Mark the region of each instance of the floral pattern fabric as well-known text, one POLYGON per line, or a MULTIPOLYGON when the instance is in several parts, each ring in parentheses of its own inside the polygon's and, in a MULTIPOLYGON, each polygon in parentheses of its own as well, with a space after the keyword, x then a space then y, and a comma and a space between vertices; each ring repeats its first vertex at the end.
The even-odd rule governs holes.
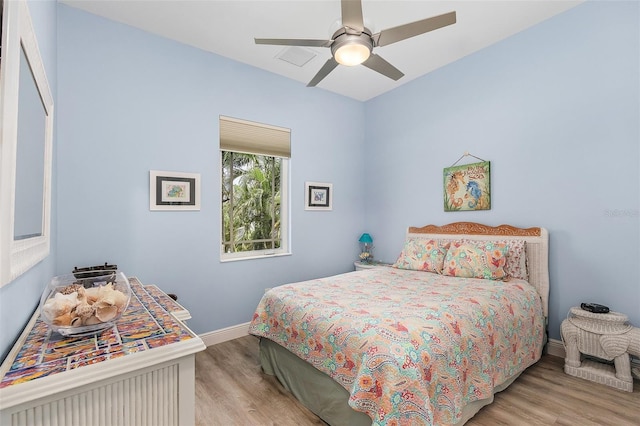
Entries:
POLYGON ((405 269, 441 273, 445 256, 449 243, 441 243, 437 240, 416 238, 408 238, 405 242, 403 249, 393 266, 400 269, 405 269))
POLYGON ((507 261, 505 267, 505 271, 510 278, 516 278, 526 280, 528 280, 528 273, 526 261, 526 242, 522 240, 505 240, 501 241, 508 246, 509 250, 507 254, 507 261))
POLYGON ((490 241, 484 242, 466 242, 452 243, 445 257, 443 269, 443 274, 450 276, 468 278, 479 278, 495 280, 499 280, 507 278, 505 267, 507 260, 507 255, 509 247, 504 243, 498 243, 490 241))
POLYGON ((374 425, 441 425, 457 423, 461 419, 463 407, 474 401, 492 397, 494 387, 536 362, 540 357, 543 343, 544 323, 540 295, 526 281, 513 280, 507 284, 500 281, 449 277, 431 273, 382 267, 272 288, 265 294, 257 307, 250 326, 250 333, 276 342, 331 377, 350 393, 350 407, 370 415, 374 425))

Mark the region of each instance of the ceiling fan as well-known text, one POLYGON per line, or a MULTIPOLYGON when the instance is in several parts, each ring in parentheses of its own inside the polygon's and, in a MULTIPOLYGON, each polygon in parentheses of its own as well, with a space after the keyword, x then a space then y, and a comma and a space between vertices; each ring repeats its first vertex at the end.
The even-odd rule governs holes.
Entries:
POLYGON ((304 39, 292 39, 254 38, 256 44, 320 47, 327 47, 331 49, 332 56, 306 86, 310 87, 315 86, 340 64, 348 66, 353 66, 361 64, 396 81, 405 75, 381 57, 373 52, 373 47, 384 46, 456 23, 456 15, 455 11, 417 21, 383 30, 378 33, 374 34, 364 26, 361 0, 341 0, 342 27, 334 33, 330 40, 304 39))

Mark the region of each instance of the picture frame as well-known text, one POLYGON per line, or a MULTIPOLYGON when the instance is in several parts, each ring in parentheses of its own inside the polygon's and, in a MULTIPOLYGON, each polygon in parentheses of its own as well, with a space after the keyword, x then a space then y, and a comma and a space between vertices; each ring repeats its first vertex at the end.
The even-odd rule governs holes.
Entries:
POLYGON ((305 182, 305 210, 311 210, 328 211, 332 210, 332 205, 333 191, 331 183, 309 182, 305 182))
POLYGON ((491 210, 490 165, 489 160, 480 162, 463 165, 448 167, 443 170, 443 192, 444 212, 462 211, 491 210))
POLYGON ((150 170, 149 181, 150 188, 149 193, 150 211, 187 210, 195 211, 200 210, 200 174, 196 173, 190 173, 150 170))

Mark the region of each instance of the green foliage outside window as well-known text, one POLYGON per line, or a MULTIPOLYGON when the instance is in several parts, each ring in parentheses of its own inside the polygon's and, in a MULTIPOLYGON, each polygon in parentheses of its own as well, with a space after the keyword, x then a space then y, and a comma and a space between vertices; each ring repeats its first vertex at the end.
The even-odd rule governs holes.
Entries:
POLYGON ((266 250, 281 248, 281 177, 282 159, 275 157, 226 151, 222 151, 222 238, 225 253, 266 250))

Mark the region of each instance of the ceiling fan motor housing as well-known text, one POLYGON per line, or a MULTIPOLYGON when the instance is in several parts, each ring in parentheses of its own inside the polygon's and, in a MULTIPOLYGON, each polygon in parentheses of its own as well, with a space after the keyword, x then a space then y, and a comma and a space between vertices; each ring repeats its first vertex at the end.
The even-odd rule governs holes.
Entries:
POLYGON ((359 65, 367 59, 371 53, 374 46, 372 38, 369 30, 365 28, 362 32, 354 32, 344 26, 332 35, 333 42, 331 46, 331 51, 336 61, 344 65, 350 66, 359 65))

